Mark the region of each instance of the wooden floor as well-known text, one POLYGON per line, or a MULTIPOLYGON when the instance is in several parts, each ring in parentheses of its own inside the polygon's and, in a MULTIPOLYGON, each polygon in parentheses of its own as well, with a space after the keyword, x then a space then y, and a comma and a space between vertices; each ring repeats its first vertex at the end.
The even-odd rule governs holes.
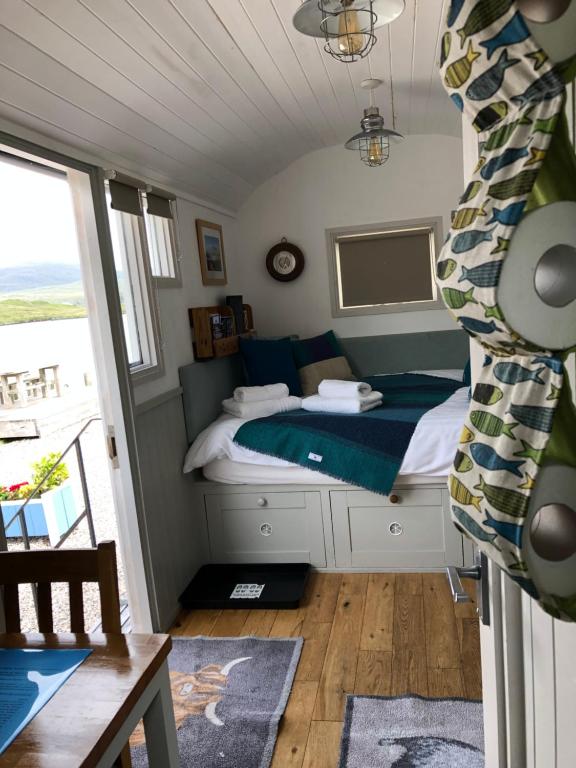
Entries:
POLYGON ((182 615, 172 634, 226 636, 256 635, 274 637, 303 636, 305 641, 288 706, 280 727, 272 768, 336 768, 346 693, 394 696, 411 693, 434 697, 452 697, 481 698, 479 627, 473 603, 454 605, 444 574, 343 574, 313 573, 303 605, 298 610, 259 610, 191 611, 182 615))

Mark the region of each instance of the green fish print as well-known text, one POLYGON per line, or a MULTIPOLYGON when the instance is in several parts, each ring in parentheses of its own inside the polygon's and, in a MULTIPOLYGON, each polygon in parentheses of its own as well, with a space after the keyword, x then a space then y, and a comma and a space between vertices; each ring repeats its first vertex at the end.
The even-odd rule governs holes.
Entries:
POLYGON ((480 53, 474 51, 472 42, 470 42, 466 55, 457 60, 450 65, 447 70, 444 78, 446 85, 450 88, 458 88, 466 82, 470 77, 474 61, 480 57, 480 53))
POLYGON ((534 70, 537 71, 548 61, 548 57, 546 53, 541 49, 539 50, 528 54, 526 57, 534 62, 534 70))
POLYGON ((524 115, 523 117, 506 124, 495 130, 483 144, 482 151, 491 151, 502 148, 503 146, 507 144, 518 126, 530 124, 532 122, 528 116, 524 115))
POLYGON ((497 238, 497 246, 491 252, 491 254, 496 254, 505 252, 509 250, 510 240, 511 239, 503 238, 499 236, 497 238))
POLYGON ((450 53, 452 37, 451 33, 448 30, 444 35, 442 39, 441 45, 440 62, 440 67, 442 68, 448 57, 450 53))
POLYGON ((484 411, 476 410, 471 412, 470 416, 470 420, 474 427, 484 434, 490 437, 497 437, 504 435, 514 440, 515 438, 513 431, 517 426, 517 422, 512 422, 505 424, 504 420, 494 414, 484 411))
POLYGON ((442 291, 444 301, 449 308, 454 309, 459 309, 470 303, 476 304, 478 303, 474 298, 473 294, 475 289, 472 287, 466 292, 451 288, 444 288, 442 291))
POLYGON ((523 449, 521 451, 514 453, 514 456, 521 458, 525 458, 530 459, 536 464, 540 466, 544 459, 545 453, 545 449, 536 449, 525 440, 521 440, 522 447, 523 449))
POLYGON ((561 613, 561 614, 569 617, 574 620, 576 620, 576 594, 566 597, 555 595, 551 596, 556 606, 561 613))
POLYGON ((535 133, 539 132, 547 134, 553 134, 555 130, 558 123, 559 115, 554 115, 548 118, 540 118, 535 121, 533 129, 535 133))
POLYGON ((462 204, 466 203, 473 199, 479 192, 482 187, 482 181, 474 181, 469 183, 465 191, 461 197, 458 203, 462 204))
POLYGON ((506 200, 512 197, 523 196, 531 192, 539 172, 539 170, 522 170, 519 174, 512 178, 490 185, 488 192, 491 197, 500 200, 506 200))
POLYGON ((463 47, 467 38, 475 35, 490 26, 506 13, 512 5, 515 0, 484 0, 481 2, 477 2, 472 9, 463 27, 457 31, 461 41, 461 47, 463 47))
POLYGON ((524 490, 532 490, 535 485, 535 478, 528 473, 525 474, 525 480, 522 484, 518 485, 518 488, 524 490))
POLYGON ((453 229, 462 229, 467 227, 473 223, 479 216, 487 216, 486 212, 483 207, 478 208, 462 208, 457 211, 454 216, 451 223, 453 229))
POLYGON ((488 484, 481 475, 480 482, 474 488, 482 493, 489 504, 499 511, 512 517, 521 518, 525 517, 529 500, 528 496, 517 491, 511 490, 507 488, 488 484))
POLYGON ((467 426, 464 426, 461 435, 460 440, 460 444, 465 444, 471 442, 475 437, 475 433, 470 430, 467 426))
POLYGON ((494 318, 501 321, 505 320, 503 313, 498 305, 492 305, 492 306, 481 303, 484 310, 484 316, 487 318, 494 318))
POLYGON ((475 386, 472 396, 474 401, 484 405, 493 405, 501 400, 503 396, 503 391, 495 385, 482 383, 478 382, 475 386))
POLYGON ((482 497, 473 495, 465 485, 452 474, 450 477, 450 491, 452 498, 461 504, 472 505, 480 512, 480 502, 482 501, 482 497))
POLYGON ((548 395, 546 399, 548 401, 557 400, 561 397, 562 388, 551 385, 551 391, 549 395, 548 395))
POLYGON ((437 263, 437 275, 440 280, 444 280, 448 278, 453 273, 457 266, 457 263, 454 259, 448 258, 437 263))
POLYGON ((456 505, 452 505, 452 514, 459 524, 475 538, 479 540, 492 543, 497 536, 497 533, 492 534, 488 533, 469 515, 462 509, 456 505))
POLYGON ((519 405, 511 404, 508 412, 512 415, 512 417, 525 426, 531 429, 549 433, 552 431, 552 425, 556 409, 537 406, 519 405))
POLYGON ((537 370, 531 370, 517 363, 506 362, 504 363, 497 363, 494 368, 494 374, 498 380, 503 383, 512 385, 531 381, 539 384, 544 385, 541 375, 546 368, 542 367, 537 370))
POLYGON ((458 450, 455 457, 454 464, 455 469, 460 473, 464 473, 470 471, 473 467, 473 463, 470 457, 466 455, 462 451, 458 450))
POLYGON ((477 115, 473 122, 473 126, 478 133, 483 132, 494 126, 503 120, 508 115, 509 109, 507 102, 503 101, 495 102, 483 108, 477 115))

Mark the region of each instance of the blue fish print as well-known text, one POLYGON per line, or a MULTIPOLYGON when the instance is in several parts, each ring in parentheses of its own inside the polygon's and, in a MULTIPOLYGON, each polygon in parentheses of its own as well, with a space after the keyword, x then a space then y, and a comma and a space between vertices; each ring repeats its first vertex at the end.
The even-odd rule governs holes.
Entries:
POLYGON ((488 334, 500 330, 495 324, 494 320, 487 322, 473 318, 460 316, 459 321, 466 330, 472 333, 488 334))
POLYGON ((502 267, 502 260, 489 262, 470 268, 461 266, 461 275, 458 282, 466 280, 478 287, 492 287, 497 285, 502 267))
POLYGON ((489 470, 496 471, 502 470, 507 471, 521 478, 524 476, 519 469, 526 461, 507 460, 500 456, 491 446, 481 443, 472 443, 470 446, 470 452, 475 462, 479 465, 489 470))
POLYGON ((508 55, 508 51, 504 49, 496 63, 473 81, 468 87, 466 93, 467 98, 473 100, 485 100, 495 95, 502 85, 505 75, 506 70, 518 63, 521 59, 510 59, 508 55))
POLYGON ((552 426, 555 412, 555 408, 549 408, 537 406, 519 405, 512 404, 508 411, 515 420, 528 427, 540 431, 550 433, 552 430, 552 426))
POLYGON ((508 573, 511 579, 521 587, 528 595, 536 600, 539 600, 540 596, 533 582, 529 579, 523 577, 513 576, 512 574, 508 573))
POLYGON ((464 104, 463 99, 461 95, 457 93, 454 93, 450 95, 451 99, 461 113, 464 109, 464 104))
POLYGON ((552 99, 564 92, 565 88, 564 81, 555 70, 551 70, 529 86, 523 94, 512 97, 511 101, 522 106, 528 104, 532 104, 552 99))
POLYGON ((495 376, 502 382, 506 384, 515 384, 530 381, 543 385, 545 382, 541 379, 540 375, 544 370, 543 366, 535 372, 517 363, 502 362, 497 364, 494 369, 495 376))
POLYGON ((483 367, 487 367, 491 365, 493 361, 493 358, 489 355, 485 355, 483 363, 483 367))
POLYGON ((557 374, 562 374, 563 370, 563 364, 561 360, 557 358, 551 357, 542 356, 538 356, 532 359, 532 363, 541 364, 547 367, 557 374))
POLYGON ((488 534, 471 516, 458 506, 452 505, 452 511, 453 517, 457 520, 459 524, 475 538, 487 542, 491 542, 495 539, 497 534, 488 534))
POLYGON ((482 523, 486 526, 493 528, 498 534, 518 547, 521 547, 523 528, 523 526, 497 520, 486 511, 487 519, 482 523))
POLYGON ((530 33, 520 12, 517 12, 513 17, 500 31, 496 36, 479 44, 487 49, 487 57, 489 60, 498 48, 512 45, 523 41, 530 37, 530 33))
POLYGON ((529 155, 529 150, 528 146, 520 148, 511 148, 507 149, 500 155, 492 159, 481 168, 480 174, 484 180, 491 180, 495 173, 505 167, 529 155))
POLYGON ((514 226, 518 224, 522 217, 526 202, 522 200, 522 202, 511 203, 511 204, 502 209, 494 207, 492 211, 492 217, 488 223, 498 222, 499 223, 506 226, 514 226))
POLYGON ((494 230, 470 230, 457 235, 454 239, 452 245, 452 251, 456 254, 460 254, 472 250, 483 242, 488 241, 486 242, 492 241, 492 234, 494 230))
POLYGON ((447 19, 447 26, 452 27, 456 21, 461 11, 464 4, 465 0, 452 0, 449 11, 447 19))

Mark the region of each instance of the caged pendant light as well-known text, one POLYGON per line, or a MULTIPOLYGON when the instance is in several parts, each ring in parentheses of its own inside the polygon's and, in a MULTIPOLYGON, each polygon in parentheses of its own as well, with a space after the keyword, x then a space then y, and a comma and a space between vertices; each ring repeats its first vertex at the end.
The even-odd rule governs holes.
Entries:
POLYGON ((404 138, 397 132, 384 127, 384 120, 374 102, 373 94, 375 89, 383 83, 380 79, 371 78, 361 81, 361 87, 370 90, 370 106, 364 110, 364 116, 361 121, 362 131, 351 137, 345 144, 345 148, 359 151, 361 159, 367 166, 374 167, 383 165, 389 158, 389 137, 404 138))
POLYGON ((296 29, 304 34, 325 39, 325 51, 338 60, 349 63, 367 55, 377 40, 373 30, 396 19, 404 10, 405 0, 305 0, 294 15, 293 22, 296 29))

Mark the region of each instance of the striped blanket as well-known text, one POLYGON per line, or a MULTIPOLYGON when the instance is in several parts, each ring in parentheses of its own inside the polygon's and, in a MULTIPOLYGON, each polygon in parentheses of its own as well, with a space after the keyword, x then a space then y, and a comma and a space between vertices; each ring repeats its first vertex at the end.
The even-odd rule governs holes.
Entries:
POLYGON ((300 410, 249 421, 240 428, 233 439, 238 445, 300 465, 354 485, 382 494, 388 494, 393 485, 418 422, 427 411, 441 404, 463 384, 455 380, 418 374, 399 374, 365 378, 372 388, 383 393, 383 406, 361 414, 338 414, 312 413, 300 410))

